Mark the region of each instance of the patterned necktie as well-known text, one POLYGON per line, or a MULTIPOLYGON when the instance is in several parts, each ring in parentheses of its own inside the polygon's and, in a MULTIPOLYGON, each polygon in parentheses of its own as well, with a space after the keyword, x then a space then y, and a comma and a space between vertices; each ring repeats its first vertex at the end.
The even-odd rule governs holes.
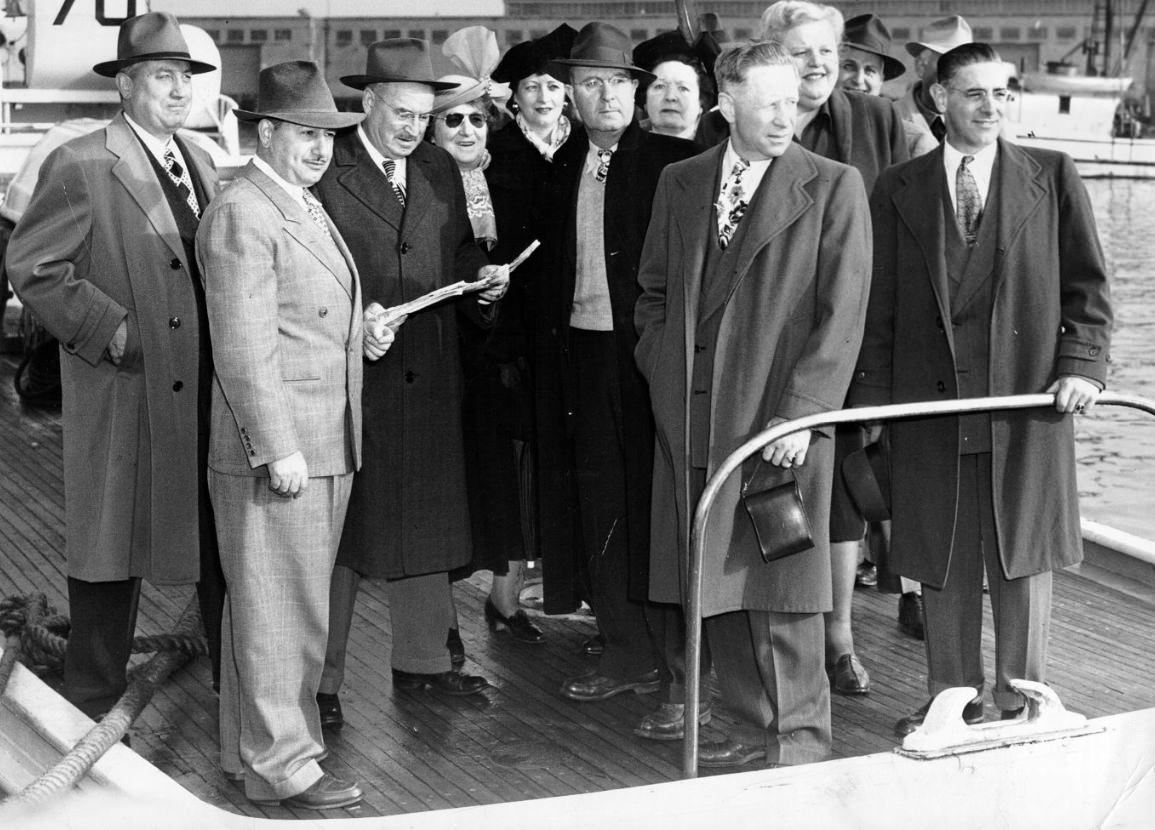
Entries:
POLYGON ((968 246, 975 243, 982 212, 982 204, 976 180, 969 167, 975 158, 970 155, 964 155, 956 173, 956 218, 968 246))
POLYGON ((612 150, 597 150, 597 156, 599 163, 595 173, 595 181, 602 183, 606 181, 613 152, 612 150))
POLYGON ((404 207, 406 203, 406 192, 404 186, 395 179, 396 167, 396 162, 390 158, 383 161, 383 167, 390 184, 392 190, 402 206, 404 207))
POLYGON ((306 209, 308 213, 314 222, 323 232, 330 241, 334 241, 325 216, 323 208, 320 202, 312 195, 308 189, 302 189, 303 198, 306 209))
POLYGON ((188 171, 179 163, 170 147, 166 150, 163 161, 166 172, 185 200, 188 206, 196 217, 200 219, 200 210, 188 171))
POLYGON ((718 226, 718 240, 720 248, 724 250, 728 245, 739 222, 748 208, 748 203, 742 181, 743 174, 749 167, 749 162, 739 158, 724 182, 716 205, 718 226))

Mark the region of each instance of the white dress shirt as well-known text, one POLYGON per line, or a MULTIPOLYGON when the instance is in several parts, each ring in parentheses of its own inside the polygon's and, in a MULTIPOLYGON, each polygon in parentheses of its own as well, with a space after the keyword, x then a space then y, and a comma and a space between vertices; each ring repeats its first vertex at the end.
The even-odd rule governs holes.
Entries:
POLYGON ((943 158, 949 193, 952 205, 957 213, 957 202, 956 183, 957 171, 964 155, 973 155, 973 160, 968 167, 975 179, 981 202, 985 209, 998 148, 997 141, 973 154, 965 154, 954 148, 948 140, 943 142, 944 153, 943 158))

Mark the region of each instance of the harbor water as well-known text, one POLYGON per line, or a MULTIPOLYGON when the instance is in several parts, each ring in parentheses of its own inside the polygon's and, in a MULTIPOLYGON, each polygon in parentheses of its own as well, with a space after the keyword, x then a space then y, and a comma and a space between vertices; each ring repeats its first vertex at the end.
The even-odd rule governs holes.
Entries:
MULTIPOLYGON (((1116 321, 1108 386, 1113 393, 1155 398, 1155 180, 1087 180, 1110 277, 1116 321)), ((1077 449, 1081 503, 1084 516, 1149 539, 1155 539, 1155 418, 1133 410, 1105 407, 1079 419, 1077 426, 1077 449)))

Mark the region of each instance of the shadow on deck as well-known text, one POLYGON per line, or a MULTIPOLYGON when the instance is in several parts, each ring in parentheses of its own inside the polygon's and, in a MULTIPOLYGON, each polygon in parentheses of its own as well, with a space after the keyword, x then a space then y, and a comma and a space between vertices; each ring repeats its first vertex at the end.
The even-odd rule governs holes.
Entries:
MULTIPOLYGON (((389 672, 390 628, 383 584, 363 581, 350 644, 343 703, 346 727, 328 736, 331 755, 325 766, 339 776, 359 780, 367 796, 361 805, 331 815, 373 816, 583 793, 669 781, 680 777, 680 743, 656 743, 633 736, 631 729, 656 700, 627 693, 602 703, 578 704, 556 694, 564 679, 593 665, 578 648, 596 630, 592 617, 536 617, 548 637, 544 646, 523 645, 486 631, 482 610, 488 587, 488 574, 457 585, 456 595, 469 672, 487 676, 494 688, 470 698, 440 698, 393 691, 389 672)), ((1050 681, 1068 708, 1093 717, 1155 706, 1155 607, 1071 573, 1056 576, 1049 673, 1050 681)), ((23 407, 12 391, 13 358, 0 356, 0 597, 43 590, 54 607, 66 612, 63 542, 63 499, 60 413, 23 407)), ((859 590, 853 611, 858 653, 873 677, 869 697, 833 697, 834 751, 836 758, 888 751, 895 746, 891 724, 926 700, 923 644, 902 635, 896 627, 896 597, 859 590)), ((133 749, 203 800, 239 814, 292 819, 292 809, 254 807, 218 769, 216 697, 210 687, 206 658, 175 674, 131 730, 133 749)), ((161 589, 144 586, 138 633, 166 632, 194 593, 191 587, 161 589)), ((989 608, 985 628, 986 654, 993 655, 989 608)), ((726 725, 724 711, 714 724, 726 725)))

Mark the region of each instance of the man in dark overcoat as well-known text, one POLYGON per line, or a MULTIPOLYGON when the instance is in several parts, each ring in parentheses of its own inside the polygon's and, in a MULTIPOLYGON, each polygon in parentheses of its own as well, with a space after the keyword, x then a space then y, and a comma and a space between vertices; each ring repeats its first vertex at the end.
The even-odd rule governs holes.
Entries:
POLYGON ((573 135, 554 156, 555 200, 542 218, 543 252, 549 259, 530 288, 528 324, 531 331, 540 478, 541 544, 547 613, 567 613, 586 599, 597 617, 605 648, 595 669, 564 681, 561 694, 577 701, 602 700, 628 690, 647 692, 659 689, 659 666, 664 663, 646 617, 644 581, 649 534, 653 430, 647 388, 633 361, 633 310, 638 294, 637 269, 658 177, 663 167, 695 152, 689 141, 643 132, 633 119, 637 78, 649 75, 631 64, 629 37, 610 25, 590 22, 577 35, 568 58, 552 62, 549 74, 568 81, 586 133, 573 135))
MULTIPOLYGON (((996 628, 995 704, 1007 718, 1021 710, 1023 699, 1008 685, 1012 678, 1044 680, 1052 572, 1082 558, 1071 413, 1092 405, 1105 384, 1112 317, 1106 272, 1088 197, 1070 158, 1057 152, 1019 147, 998 139, 1009 94, 1007 69, 993 48, 979 43, 957 46, 941 57, 933 94, 946 119, 946 143, 933 152, 883 173, 872 196, 875 262, 867 328, 851 395, 854 403, 890 403, 1046 392, 1055 394, 1055 409, 902 420, 890 424, 893 534, 892 565, 899 573, 924 583, 929 693, 971 685, 980 693, 963 713, 969 723, 983 720, 981 635, 983 572, 988 578, 996 628)), ((895 724, 900 735, 921 725, 928 705, 895 724)))
POLYGON ((342 77, 345 84, 361 91, 366 118, 356 131, 336 138, 332 164, 314 189, 353 254, 362 282, 362 296, 370 317, 460 280, 490 279, 489 288, 420 311, 401 323, 389 353, 364 369, 363 467, 355 476, 332 585, 330 639, 320 690, 322 723, 331 727, 343 723, 336 694, 342 683, 345 651, 359 576, 387 578, 393 645, 391 659, 395 689, 431 689, 450 694, 472 694, 488 686, 485 679, 453 671, 446 641, 451 622, 449 571, 471 561, 472 548, 466 488, 461 415, 462 376, 457 318, 466 313, 480 326, 492 325, 492 306, 508 285, 508 272, 490 264, 474 242, 460 174, 450 155, 423 140, 436 89, 454 85, 434 82, 426 43, 411 39, 389 39, 369 46, 366 74, 342 77))
MULTIPOLYGON (((656 602, 685 602, 690 522, 704 483, 728 454, 772 423, 840 408, 850 379, 865 313, 870 261, 869 214, 861 176, 856 170, 805 151, 792 140, 799 79, 788 54, 777 43, 761 42, 728 49, 718 57, 719 107, 731 127, 729 142, 667 169, 660 182, 639 276, 643 293, 637 304, 637 362, 649 383, 657 432, 650 592, 656 602)), ((762 759, 772 764, 799 764, 825 759, 831 748, 829 689, 823 662, 823 613, 831 608, 831 571, 827 540, 833 452, 832 434, 805 431, 777 440, 722 486, 706 529, 702 611, 723 701, 739 723, 725 740, 701 745, 702 766, 735 766, 762 759), (810 523, 813 547, 766 564, 739 495, 744 480, 776 472, 775 478, 796 477, 810 523)))
POLYGON ((162 585, 201 581, 202 612, 215 665, 219 667, 220 621, 224 592, 206 480, 212 364, 203 294, 193 250, 199 217, 217 189, 217 175, 206 153, 176 136, 192 106, 191 75, 213 71, 216 67, 192 59, 175 17, 166 13, 149 13, 128 19, 120 28, 117 59, 97 64, 93 71, 116 82, 123 109, 107 127, 58 147, 45 161, 32 200, 12 236, 7 253, 8 276, 23 301, 61 344, 67 556, 71 632, 65 657, 65 696, 86 714, 97 717, 108 711, 126 687, 125 670, 135 629, 141 578, 162 585))

